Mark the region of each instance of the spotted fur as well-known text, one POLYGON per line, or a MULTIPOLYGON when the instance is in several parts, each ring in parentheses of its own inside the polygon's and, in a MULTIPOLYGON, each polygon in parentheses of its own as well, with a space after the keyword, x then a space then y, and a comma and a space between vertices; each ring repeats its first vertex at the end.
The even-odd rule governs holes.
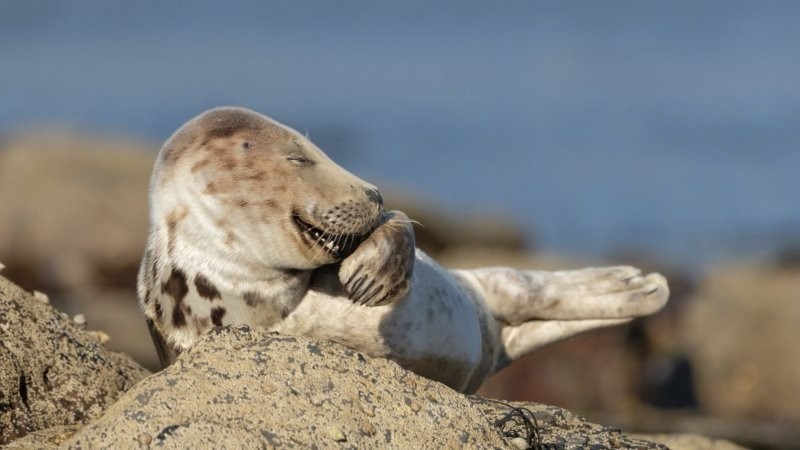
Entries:
POLYGON ((168 363, 210 327, 235 324, 334 341, 374 356, 392 358, 405 367, 464 391, 474 391, 489 374, 540 346, 594 328, 621 323, 657 311, 667 301, 667 282, 658 274, 643 276, 634 268, 603 268, 561 272, 534 272, 500 268, 459 271, 445 270, 416 248, 409 218, 399 211, 385 212, 379 190, 339 167, 301 134, 260 114, 240 108, 219 108, 204 113, 185 124, 164 144, 153 172, 150 194, 150 233, 138 280, 139 301, 163 364, 168 363))

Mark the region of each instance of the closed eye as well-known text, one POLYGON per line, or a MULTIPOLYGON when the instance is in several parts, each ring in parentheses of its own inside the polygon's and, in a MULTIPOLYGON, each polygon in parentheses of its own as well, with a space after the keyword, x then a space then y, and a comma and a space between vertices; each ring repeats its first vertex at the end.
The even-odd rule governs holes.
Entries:
POLYGON ((287 157, 289 158, 286 159, 292 163, 292 164, 300 166, 313 164, 313 161, 309 159, 302 156, 295 155, 287 157))

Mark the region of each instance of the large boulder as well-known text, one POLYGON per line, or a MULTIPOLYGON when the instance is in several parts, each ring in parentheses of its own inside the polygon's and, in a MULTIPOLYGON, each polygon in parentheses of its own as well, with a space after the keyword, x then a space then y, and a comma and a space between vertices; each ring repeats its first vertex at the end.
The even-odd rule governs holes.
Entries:
POLYGON ((125 355, 108 351, 102 344, 102 334, 85 332, 80 325, 48 305, 44 296, 29 294, 0 276, 0 446, 31 432, 58 426, 81 424, 96 418, 123 393, 148 373, 125 355))
POLYGON ((557 448, 663 448, 656 444, 632 440, 619 431, 592 424, 557 407, 529 404, 509 405, 462 395, 441 384, 418 376, 385 359, 373 359, 340 345, 255 331, 243 326, 216 329, 206 333, 196 345, 165 370, 142 381, 130 390, 100 418, 82 429, 63 445, 72 448, 131 448, 153 446, 168 448, 320 447, 371 448, 503 448, 524 447, 537 433, 527 428, 535 419, 540 440, 557 448))

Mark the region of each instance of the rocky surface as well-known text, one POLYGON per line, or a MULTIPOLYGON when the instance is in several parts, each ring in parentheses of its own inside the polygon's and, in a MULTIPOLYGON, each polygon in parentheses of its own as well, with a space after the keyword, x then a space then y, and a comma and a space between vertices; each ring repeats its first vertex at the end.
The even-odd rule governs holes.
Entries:
POLYGON ((0 445, 32 432, 56 426, 79 424, 96 418, 123 393, 148 373, 125 355, 106 350, 101 343, 102 335, 86 332, 76 323, 46 303, 46 297, 41 294, 35 296, 24 291, 0 276, 0 445))
MULTIPOLYGON (((103 446, 126 448, 154 446, 170 448, 268 446, 367 448, 513 448, 530 438, 524 419, 513 417, 503 421, 514 408, 459 394, 441 384, 419 377, 388 360, 367 358, 357 352, 335 344, 253 331, 245 327, 214 329, 167 369, 144 380, 130 390, 98 420, 85 427, 64 444, 72 448, 93 448, 103 446)), ((521 415, 536 416, 540 439, 554 448, 589 448, 594 445, 612 448, 617 444, 630 448, 660 448, 656 444, 631 440, 617 430, 609 430, 578 418, 559 408, 528 404, 515 404, 529 409, 521 415)))

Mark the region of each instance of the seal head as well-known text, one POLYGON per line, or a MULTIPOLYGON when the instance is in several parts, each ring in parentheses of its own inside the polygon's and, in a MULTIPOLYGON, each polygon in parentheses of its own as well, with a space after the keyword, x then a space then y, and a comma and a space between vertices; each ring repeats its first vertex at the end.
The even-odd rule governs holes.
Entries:
POLYGON ((160 191, 158 196, 150 196, 155 201, 152 220, 161 220, 165 217, 180 218, 186 210, 195 216, 201 229, 193 231, 195 242, 209 243, 206 239, 219 239, 235 252, 246 252, 269 268, 312 269, 340 260, 366 234, 376 225, 383 210, 383 201, 378 189, 340 167, 315 145, 297 132, 261 114, 242 108, 225 107, 210 110, 187 123, 165 143, 153 177, 152 189, 160 191))
POLYGON ((339 166, 307 139, 295 131, 263 115, 243 108, 225 107, 207 111, 184 124, 165 143, 156 162, 150 186, 150 230, 147 249, 139 274, 139 299, 156 340, 166 341, 166 347, 179 351, 186 348, 207 328, 232 323, 254 324, 267 328, 282 320, 305 296, 313 270, 340 261, 355 250, 370 232, 382 223, 383 199, 377 189, 339 166))

